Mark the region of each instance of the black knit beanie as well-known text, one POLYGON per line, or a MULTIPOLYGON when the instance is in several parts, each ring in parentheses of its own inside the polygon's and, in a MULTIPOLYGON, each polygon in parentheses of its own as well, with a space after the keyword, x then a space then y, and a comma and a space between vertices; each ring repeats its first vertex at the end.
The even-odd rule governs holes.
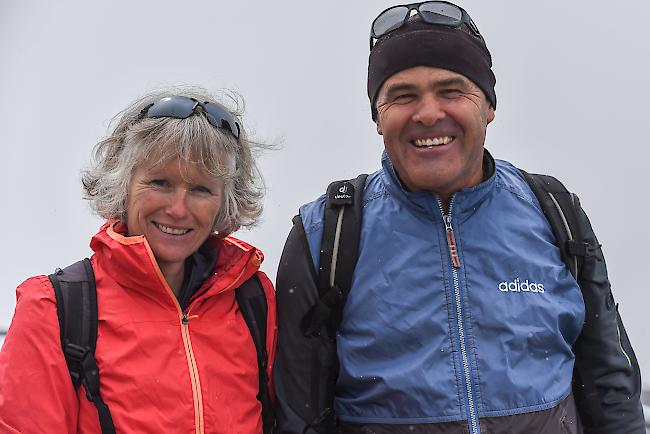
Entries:
POLYGON ((370 52, 368 70, 368 95, 370 99, 372 117, 375 122, 377 117, 376 101, 380 88, 389 77, 403 70, 418 66, 427 66, 445 69, 461 74, 476 84, 484 93, 493 108, 496 108, 495 77, 491 69, 492 62, 490 53, 482 38, 477 36, 464 24, 456 28, 425 23, 416 15, 407 20, 403 26, 379 38, 370 52))

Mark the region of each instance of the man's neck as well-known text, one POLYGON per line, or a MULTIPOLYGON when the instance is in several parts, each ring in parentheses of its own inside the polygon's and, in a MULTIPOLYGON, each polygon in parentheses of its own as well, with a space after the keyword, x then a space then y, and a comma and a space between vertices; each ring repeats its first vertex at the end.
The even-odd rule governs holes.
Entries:
MULTIPOLYGON (((494 160, 490 153, 484 148, 483 159, 481 169, 481 176, 476 181, 471 183, 471 186, 480 184, 490 178, 493 174, 495 170, 495 165, 494 160)), ((451 202, 453 196, 457 190, 449 193, 443 193, 431 191, 439 200, 445 215, 449 215, 451 202)), ((396 169, 395 173, 400 184, 405 191, 411 191, 402 180, 396 169)))

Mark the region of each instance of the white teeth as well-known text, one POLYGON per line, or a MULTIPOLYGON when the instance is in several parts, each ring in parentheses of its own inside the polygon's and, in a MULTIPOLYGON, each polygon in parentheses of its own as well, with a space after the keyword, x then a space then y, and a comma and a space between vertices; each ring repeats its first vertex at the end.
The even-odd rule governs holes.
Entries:
POLYGON ((155 223, 158 228, 163 232, 168 234, 177 235, 182 235, 190 231, 190 229, 176 229, 157 223, 155 223))
POLYGON ((417 139, 412 142, 418 147, 428 147, 441 145, 445 145, 451 142, 453 138, 449 136, 442 137, 438 137, 422 139, 417 139))

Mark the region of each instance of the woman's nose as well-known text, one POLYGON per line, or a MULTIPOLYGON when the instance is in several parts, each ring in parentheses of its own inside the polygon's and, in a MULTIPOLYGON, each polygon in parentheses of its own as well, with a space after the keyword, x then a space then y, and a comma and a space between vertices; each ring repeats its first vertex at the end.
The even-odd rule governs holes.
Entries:
POLYGON ((176 188, 171 194, 169 200, 166 210, 167 214, 174 218, 178 219, 182 218, 186 216, 188 212, 187 205, 187 188, 176 188))

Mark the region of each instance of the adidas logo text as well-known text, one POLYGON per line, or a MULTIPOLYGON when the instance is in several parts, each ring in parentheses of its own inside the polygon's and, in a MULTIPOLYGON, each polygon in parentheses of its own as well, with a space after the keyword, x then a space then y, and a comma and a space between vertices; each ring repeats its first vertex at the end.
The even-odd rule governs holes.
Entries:
POLYGON ((544 287, 542 283, 531 282, 530 283, 528 279, 521 281, 517 277, 514 281, 510 282, 503 282, 499 283, 498 288, 501 292, 522 292, 543 293, 545 292, 544 287))

